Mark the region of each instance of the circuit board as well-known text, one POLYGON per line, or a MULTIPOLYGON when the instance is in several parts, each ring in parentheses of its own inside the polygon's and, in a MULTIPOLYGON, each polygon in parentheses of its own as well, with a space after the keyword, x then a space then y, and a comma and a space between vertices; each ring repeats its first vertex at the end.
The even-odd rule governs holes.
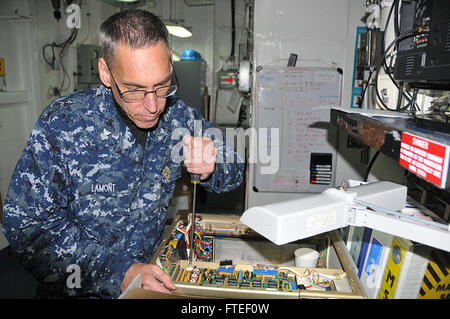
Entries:
MULTIPOLYGON (((192 287, 219 288, 245 290, 274 291, 282 293, 297 293, 302 290, 311 289, 323 291, 336 291, 333 280, 334 276, 323 277, 319 272, 313 269, 301 269, 293 267, 284 267, 274 264, 232 264, 230 259, 227 264, 215 260, 216 241, 223 243, 223 238, 207 234, 206 228, 203 223, 197 222, 193 229, 194 233, 194 240, 193 247, 194 251, 192 264, 188 263, 189 232, 191 228, 188 223, 179 221, 172 230, 161 250, 157 263, 171 276, 174 284, 192 287)), ((237 241, 233 248, 238 250, 237 241)), ((222 236, 225 228, 221 225, 222 236)), ((280 251, 279 246, 275 250, 280 251)))
POLYGON ((297 291, 297 289, 306 289, 303 285, 299 287, 297 285, 296 275, 272 269, 264 269, 258 268, 252 269, 248 265, 244 265, 247 269, 243 268, 239 269, 239 266, 220 266, 217 268, 203 268, 194 266, 192 269, 181 267, 178 265, 173 265, 170 267, 166 268, 169 275, 171 275, 175 283, 189 283, 204 286, 244 288, 269 289, 280 291, 297 291))

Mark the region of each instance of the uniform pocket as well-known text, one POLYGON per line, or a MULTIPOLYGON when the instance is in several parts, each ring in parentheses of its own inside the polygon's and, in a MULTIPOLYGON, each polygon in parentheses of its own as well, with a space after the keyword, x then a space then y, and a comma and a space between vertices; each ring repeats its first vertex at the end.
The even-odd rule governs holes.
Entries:
POLYGON ((130 200, 128 192, 113 192, 115 193, 86 194, 78 198, 78 209, 75 217, 77 222, 89 238, 97 240, 104 244, 115 244, 123 238, 129 221, 130 209, 130 200))

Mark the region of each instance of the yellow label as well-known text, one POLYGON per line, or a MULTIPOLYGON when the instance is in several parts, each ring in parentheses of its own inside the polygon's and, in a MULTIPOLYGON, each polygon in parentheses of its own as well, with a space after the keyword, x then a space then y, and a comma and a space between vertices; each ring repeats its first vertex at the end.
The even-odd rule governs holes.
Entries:
POLYGON ((418 299, 450 299, 450 265, 447 252, 443 252, 435 250, 433 250, 431 254, 430 260, 422 282, 421 288, 418 295, 418 299))
POLYGON ((394 237, 391 250, 390 255, 382 283, 378 299, 393 299, 401 268, 406 250, 400 242, 394 237))
POLYGON ((5 63, 4 58, 0 58, 0 76, 5 76, 5 63))

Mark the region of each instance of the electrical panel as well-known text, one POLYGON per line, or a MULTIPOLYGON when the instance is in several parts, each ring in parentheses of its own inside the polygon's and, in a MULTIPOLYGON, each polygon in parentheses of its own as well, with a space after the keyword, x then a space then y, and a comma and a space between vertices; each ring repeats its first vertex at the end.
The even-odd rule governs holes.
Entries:
POLYGON ((399 41, 394 72, 395 79, 406 82, 413 88, 433 89, 442 90, 450 88, 450 2, 447 0, 403 0, 401 9, 400 34, 404 34, 409 31, 416 31, 415 35, 399 41))
POLYGON ((78 84, 100 84, 101 82, 99 75, 98 66, 98 59, 102 54, 102 50, 100 46, 94 45, 80 45, 77 49, 77 80, 78 84))
POLYGON ((369 69, 367 68, 371 67, 376 67, 381 59, 383 55, 384 31, 374 30, 370 30, 360 35, 360 46, 357 50, 357 55, 358 67, 369 69))
POLYGON ((199 108, 203 115, 207 106, 203 101, 205 92, 206 82, 206 70, 207 66, 204 60, 187 60, 174 61, 174 66, 177 78, 173 79, 172 83, 176 83, 177 80, 179 85, 177 92, 181 98, 185 101, 188 106, 199 108))
POLYGON ((189 6, 199 6, 214 5, 214 0, 184 0, 185 4, 189 6))
POLYGON ((238 77, 239 75, 237 71, 219 71, 218 74, 219 84, 219 88, 222 89, 232 89, 236 86, 238 77))

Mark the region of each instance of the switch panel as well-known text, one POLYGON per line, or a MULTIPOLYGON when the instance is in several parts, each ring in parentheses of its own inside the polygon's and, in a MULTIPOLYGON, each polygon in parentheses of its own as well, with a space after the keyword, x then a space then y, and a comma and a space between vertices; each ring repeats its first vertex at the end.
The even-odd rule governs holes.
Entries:
POLYGON ((98 66, 98 59, 102 54, 102 50, 100 46, 94 45, 80 45, 77 49, 77 78, 79 84, 99 84, 101 83, 99 75, 98 66))

